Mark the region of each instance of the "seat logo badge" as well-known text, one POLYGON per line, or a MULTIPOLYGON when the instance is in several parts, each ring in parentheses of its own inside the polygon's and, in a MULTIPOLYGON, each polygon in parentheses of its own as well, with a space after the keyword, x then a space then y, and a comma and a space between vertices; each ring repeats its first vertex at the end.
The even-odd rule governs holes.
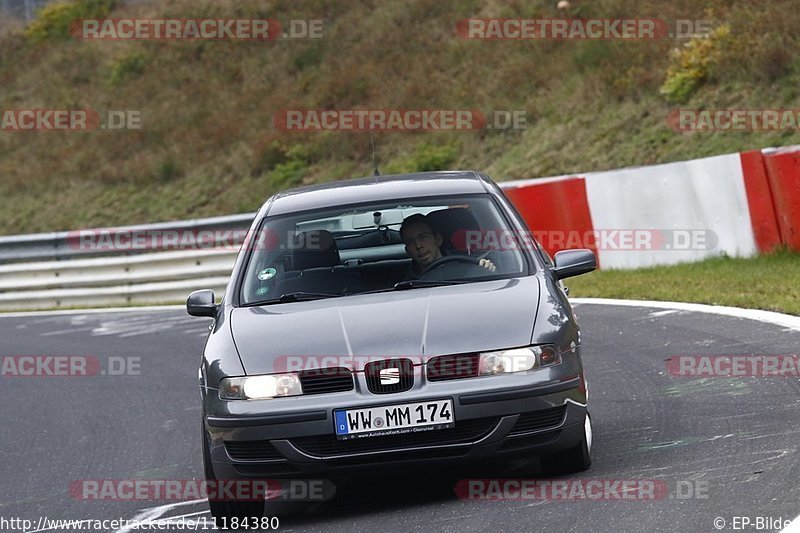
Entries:
POLYGON ((397 367, 391 367, 389 368, 381 369, 379 374, 380 378, 380 385, 392 385, 400 383, 400 369, 397 367))

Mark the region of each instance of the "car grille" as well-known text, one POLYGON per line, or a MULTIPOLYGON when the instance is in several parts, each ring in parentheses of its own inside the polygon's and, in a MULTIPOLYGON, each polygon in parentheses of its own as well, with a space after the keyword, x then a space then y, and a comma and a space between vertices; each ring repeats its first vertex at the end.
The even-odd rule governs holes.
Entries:
POLYGON ((224 443, 228 454, 232 459, 248 461, 284 459, 284 456, 267 440, 254 440, 252 441, 227 441, 224 443))
POLYGON ((254 477, 260 477, 263 479, 269 479, 278 476, 285 476, 295 474, 301 471, 297 467, 287 462, 272 462, 270 463, 240 463, 234 464, 235 470, 243 476, 254 477))
POLYGON ((553 408, 537 411, 521 414, 517 421, 509 434, 511 436, 558 427, 562 422, 565 416, 566 410, 566 404, 553 408))
POLYGON ((424 446, 435 446, 459 444, 475 442, 485 436, 497 426, 499 418, 483 418, 455 422, 455 427, 448 429, 426 431, 396 435, 368 437, 346 440, 339 440, 333 435, 324 435, 292 439, 291 443, 302 451, 310 455, 326 457, 351 454, 393 450, 424 446))
POLYGON ((413 362, 409 359, 404 358, 400 359, 389 359, 367 363, 364 368, 365 377, 369 391, 375 394, 383 394, 403 392, 412 388, 414 381, 414 371, 413 362), (395 370, 391 373, 381 372, 395 370))
POLYGON ((478 376, 479 354, 464 354, 460 355, 447 355, 431 358, 427 364, 427 377, 428 381, 443 381, 473 377, 478 376))
POLYGON ((299 372, 299 377, 304 394, 317 394, 348 391, 353 390, 354 386, 353 376, 349 369, 341 367, 333 367, 331 368, 326 368, 306 370, 299 372))

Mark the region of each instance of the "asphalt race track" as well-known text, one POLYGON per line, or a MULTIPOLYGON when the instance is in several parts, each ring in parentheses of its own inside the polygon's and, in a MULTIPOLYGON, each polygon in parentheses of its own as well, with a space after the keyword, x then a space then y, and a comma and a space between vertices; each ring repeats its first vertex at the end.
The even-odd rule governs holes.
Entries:
MULTIPOLYGON (((800 345, 800 332, 756 321, 694 312, 589 304, 575 306, 584 331, 585 358, 594 426, 593 467, 577 477, 601 480, 657 480, 669 487, 669 495, 656 500, 587 500, 461 501, 453 494, 456 481, 469 477, 510 478, 530 476, 530 465, 472 465, 462 471, 422 471, 355 479, 341 485, 334 500, 314 505, 305 515, 280 515, 280 531, 617 531, 716 531, 714 519, 725 519, 724 530, 732 531, 734 516, 793 520, 800 512, 800 381, 797 377, 691 378, 669 375, 665 360, 675 355, 792 354, 800 345)), ((89 355, 97 358, 104 369, 107 358, 140 358, 140 375, 50 376, 2 376, 2 471, 0 509, 1 518, 96 519, 168 518, 176 530, 180 520, 198 521, 210 517, 204 502, 78 500, 70 495, 70 483, 86 479, 191 479, 203 476, 199 438, 200 406, 196 385, 197 367, 208 323, 174 307, 161 310, 0 317, 1 355, 89 355)))

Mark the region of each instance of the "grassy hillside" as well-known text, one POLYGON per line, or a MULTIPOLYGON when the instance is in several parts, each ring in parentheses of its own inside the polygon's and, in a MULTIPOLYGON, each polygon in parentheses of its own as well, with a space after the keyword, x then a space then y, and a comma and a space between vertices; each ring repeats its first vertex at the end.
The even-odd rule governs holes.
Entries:
POLYGON ((678 133, 667 127, 666 114, 676 108, 800 108, 800 21, 795 0, 675 0, 573 0, 568 11, 556 10, 555 1, 436 0, 386 1, 295 1, 169 0, 127 4, 105 0, 79 0, 74 7, 53 8, 27 29, 8 23, 0 40, 0 109, 47 108, 141 110, 142 131, 48 132, 0 133, 0 233, 34 232, 253 211, 273 191, 294 185, 370 174, 369 138, 366 133, 279 132, 271 124, 274 112, 289 108, 429 108, 527 111, 528 127, 524 131, 500 132, 379 133, 375 135, 382 172, 468 167, 485 170, 501 180, 659 163, 745 149, 800 143, 798 132, 678 133), (295 18, 324 20, 324 39, 265 42, 79 41, 64 35, 64 14, 107 10, 110 18, 270 17, 285 21, 295 18), (720 31, 706 41, 472 41, 455 38, 454 23, 466 17, 567 17, 711 19, 720 31))

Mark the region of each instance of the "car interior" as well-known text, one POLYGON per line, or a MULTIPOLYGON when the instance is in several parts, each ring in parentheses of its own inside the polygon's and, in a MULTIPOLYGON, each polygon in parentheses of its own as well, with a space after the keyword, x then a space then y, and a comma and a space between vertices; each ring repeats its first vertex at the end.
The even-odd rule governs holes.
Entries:
MULTIPOLYGON (((277 232, 283 235, 294 233, 291 243, 281 243, 277 250, 259 255, 244 281, 243 292, 245 302, 263 301, 294 293, 307 293, 341 295, 387 289, 407 279, 412 261, 407 255, 400 233, 400 222, 357 229, 307 229, 296 231, 277 232), (270 267, 275 273, 268 278, 259 274, 270 267)), ((438 208, 427 212, 427 217, 434 231, 442 235, 441 251, 444 256, 463 256, 477 259, 487 257, 496 264, 500 272, 512 271, 519 266, 519 258, 499 251, 476 250, 464 245, 464 231, 481 231, 478 220, 470 206, 438 208)), ((466 262, 448 266, 454 279, 484 275, 481 268, 466 262)))

